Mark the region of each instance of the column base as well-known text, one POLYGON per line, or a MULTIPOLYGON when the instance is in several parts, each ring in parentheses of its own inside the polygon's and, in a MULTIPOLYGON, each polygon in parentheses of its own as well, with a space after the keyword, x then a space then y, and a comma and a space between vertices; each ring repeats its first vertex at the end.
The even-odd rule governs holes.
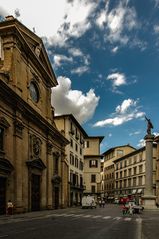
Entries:
POLYGON ((144 207, 144 209, 157 209, 156 202, 156 196, 152 195, 146 195, 142 196, 143 203, 142 203, 144 207))

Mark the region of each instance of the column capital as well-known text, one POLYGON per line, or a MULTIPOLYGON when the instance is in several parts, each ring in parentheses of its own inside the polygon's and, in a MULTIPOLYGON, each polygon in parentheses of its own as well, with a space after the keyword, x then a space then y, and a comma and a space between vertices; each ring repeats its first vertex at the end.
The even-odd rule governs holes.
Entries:
POLYGON ((149 141, 153 141, 155 137, 153 134, 147 134, 144 138, 144 140, 149 141))

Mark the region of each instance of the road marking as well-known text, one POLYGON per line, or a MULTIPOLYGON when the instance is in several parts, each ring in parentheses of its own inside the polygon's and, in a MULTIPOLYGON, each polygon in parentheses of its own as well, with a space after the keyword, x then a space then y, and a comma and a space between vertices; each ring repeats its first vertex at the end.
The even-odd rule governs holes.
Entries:
POLYGON ((113 220, 120 220, 122 218, 120 217, 117 217, 113 218, 113 220))
POLYGON ((96 215, 98 216, 92 216, 92 218, 99 218, 103 216, 100 215, 96 215))
POLYGON ((131 218, 127 218, 129 217, 125 218, 124 217, 124 221, 131 221, 133 219, 131 218))
POLYGON ((64 217, 70 217, 74 215, 75 214, 68 214, 64 215, 64 217))
POLYGON ((112 217, 110 216, 107 216, 103 217, 103 219, 110 219, 112 217))
POLYGON ((87 218, 93 216, 91 215, 85 215, 82 217, 87 218))
POLYGON ((76 217, 80 217, 85 215, 83 214, 75 214, 72 216, 76 217))

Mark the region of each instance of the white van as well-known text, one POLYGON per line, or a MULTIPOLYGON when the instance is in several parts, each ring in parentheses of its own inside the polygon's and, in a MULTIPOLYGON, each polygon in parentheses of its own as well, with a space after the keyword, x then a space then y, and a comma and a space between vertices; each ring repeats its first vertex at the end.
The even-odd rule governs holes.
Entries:
POLYGON ((93 196, 87 195, 89 196, 83 196, 82 201, 82 208, 96 208, 96 204, 94 196, 93 196))

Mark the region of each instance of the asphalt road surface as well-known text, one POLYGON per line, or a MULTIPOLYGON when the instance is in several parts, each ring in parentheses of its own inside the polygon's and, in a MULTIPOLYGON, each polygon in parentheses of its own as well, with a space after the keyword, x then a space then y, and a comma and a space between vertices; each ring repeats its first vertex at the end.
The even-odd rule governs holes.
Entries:
POLYGON ((89 209, 73 208, 56 210, 52 211, 46 211, 36 217, 31 217, 23 216, 15 217, 13 216, 6 220, 0 220, 0 238, 13 239, 159 239, 159 231, 158 227, 159 223, 159 211, 155 212, 143 212, 143 214, 129 215, 123 216, 121 212, 120 206, 116 205, 106 205, 105 208, 89 209))

